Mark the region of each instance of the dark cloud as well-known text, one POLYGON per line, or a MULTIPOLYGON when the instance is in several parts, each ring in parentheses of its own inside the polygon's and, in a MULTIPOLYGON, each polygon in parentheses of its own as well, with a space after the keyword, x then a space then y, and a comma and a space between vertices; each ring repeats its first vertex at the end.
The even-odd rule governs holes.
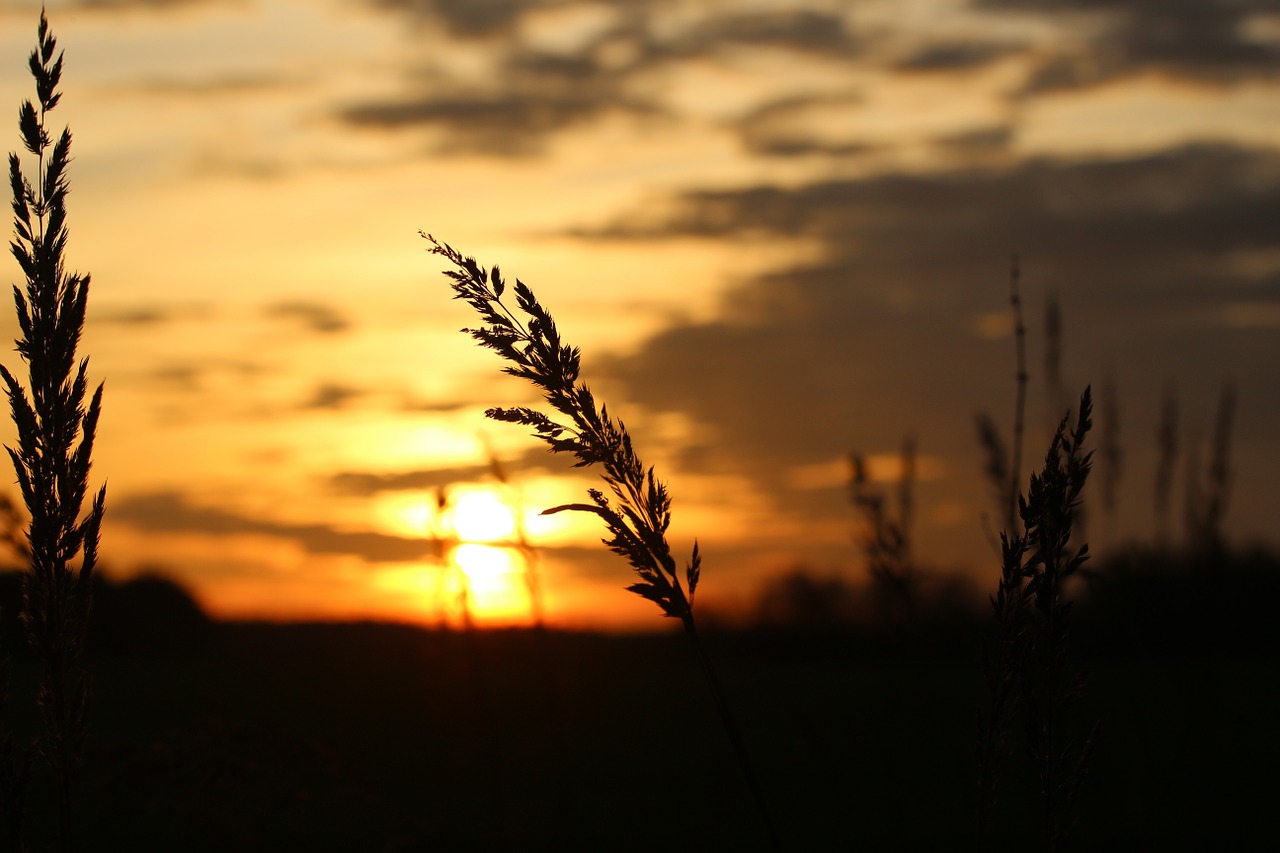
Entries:
POLYGON ((486 154, 510 157, 537 155, 554 134, 614 112, 649 117, 662 113, 654 103, 633 97, 625 89, 625 73, 604 67, 588 53, 576 56, 550 55, 514 47, 504 58, 504 67, 485 88, 434 82, 419 94, 402 99, 353 104, 341 112, 341 118, 352 126, 379 129, 429 128, 446 135, 439 153, 486 154))
MULTIPOLYGON (((1095 13, 1103 21, 1101 32, 1085 43, 1066 37, 1046 47, 1009 41, 921 41, 894 49, 897 60, 863 48, 868 39, 854 33, 843 15, 823 7, 744 11, 728 5, 711 9, 682 27, 670 27, 669 6, 656 0, 639 0, 615 5, 615 20, 571 54, 545 54, 527 43, 519 23, 526 11, 568 5, 550 0, 369 0, 377 7, 443 23, 453 35, 485 37, 498 48, 499 66, 483 89, 430 75, 418 78, 416 93, 397 99, 351 103, 337 113, 348 124, 377 129, 429 128, 444 136, 440 153, 475 152, 516 158, 541 153, 550 136, 616 112, 643 117, 667 114, 659 93, 637 95, 639 75, 697 60, 718 61, 736 52, 767 47, 887 67, 902 73, 953 72, 979 67, 1017 51, 1034 51, 1039 63, 1021 95, 1028 96, 1055 89, 1096 85, 1150 70, 1221 85, 1253 78, 1274 78, 1280 71, 1280 45, 1250 40, 1245 24, 1255 15, 1271 11, 1268 0, 973 0, 975 6, 993 12, 1021 11, 1076 27, 1070 13, 1095 13)), ((817 140, 800 126, 788 128, 780 116, 796 104, 781 101, 746 119, 740 127, 745 145, 754 153, 775 156, 859 154, 863 149, 855 144, 817 140)))
POLYGON ((555 5, 554 0, 368 0, 372 6, 402 13, 421 19, 434 19, 443 22, 454 35, 466 37, 489 36, 506 33, 512 29, 526 10, 555 5))
MULTIPOLYGON (((1093 163, 1033 162, 1008 171, 825 181, 795 188, 769 186, 685 193, 677 213, 657 228, 609 228, 611 237, 699 236, 759 242, 793 237, 823 242, 825 256, 745 283, 727 294, 718 320, 669 327, 631 355, 595 362, 634 402, 654 411, 681 411, 711 430, 707 444, 687 451, 691 468, 735 471, 756 480, 793 512, 842 513, 844 502, 838 489, 806 493, 789 492, 788 468, 838 457, 854 447, 867 452, 892 449, 906 429, 918 433, 922 450, 953 462, 948 482, 930 485, 935 498, 972 503, 983 498, 971 419, 978 409, 1001 413, 1011 408, 1012 347, 1009 338, 980 334, 984 321, 998 326, 1007 316, 1005 265, 1010 251, 1022 252, 1030 323, 1048 292, 1057 291, 1065 312, 1068 398, 1111 365, 1127 407, 1143 413, 1158 412, 1158 390, 1173 379, 1185 388, 1212 389, 1233 377, 1254 411, 1240 438, 1253 452, 1253 488, 1264 470, 1280 477, 1280 459, 1268 436, 1280 421, 1280 338, 1274 325, 1246 329, 1226 319, 1238 301, 1262 319, 1280 310, 1280 230, 1280 154, 1198 146, 1140 159, 1093 163), (1244 258, 1264 259, 1251 269, 1244 258)), ((1033 353, 1043 343, 1033 331, 1033 353)))
POLYGON ((149 306, 134 307, 114 309, 95 314, 93 319, 95 323, 121 325, 138 327, 160 325, 174 318, 172 312, 149 306))
POLYGON ((978 6, 1002 11, 1015 10, 1056 16, 1073 13, 1101 13, 1107 22, 1102 33, 1079 53, 1064 54, 1049 61, 1032 82, 1032 91, 1096 84, 1151 69, 1203 81, 1229 83, 1256 77, 1273 78, 1280 74, 1280 45, 1250 41, 1244 24, 1254 16, 1275 12, 1272 0, 1051 0, 978 0, 978 6))
POLYGON ((937 145, 974 156, 1007 152, 1014 137, 1014 129, 1007 125, 988 127, 959 134, 941 137, 935 141, 937 145))
POLYGON ((152 304, 118 305, 94 311, 92 320, 96 324, 108 324, 135 327, 154 327, 173 322, 185 320, 200 321, 210 319, 213 315, 213 308, 207 304, 190 303, 159 306, 152 304))
POLYGON ((898 61, 895 65, 899 70, 921 72, 945 72, 966 70, 982 66, 1020 49, 1009 45, 974 42, 948 42, 928 45, 898 61))
POLYGON ((854 93, 816 96, 795 96, 772 101, 751 112, 734 124, 745 147, 754 153, 771 156, 802 156, 816 154, 836 155, 841 156, 866 153, 875 150, 876 146, 857 142, 829 141, 814 139, 802 118, 808 110, 850 107, 860 102, 860 97, 854 93))
POLYGON ((402 537, 368 531, 349 531, 322 524, 294 524, 267 520, 194 504, 180 492, 152 492, 125 497, 113 502, 111 519, 145 532, 168 533, 192 533, 213 536, 242 535, 261 535, 293 542, 309 553, 319 555, 341 554, 358 556, 369 562, 399 562, 423 559, 433 553, 431 543, 425 540, 402 537))
POLYGON ((528 91, 439 96, 429 95, 413 100, 365 104, 349 108, 342 114, 346 121, 357 126, 388 128, 432 127, 447 131, 449 138, 438 153, 488 154, 513 157, 534 155, 541 152, 550 135, 613 110, 631 108, 641 112, 653 112, 651 107, 618 99, 592 97, 586 93, 553 93, 534 89, 528 91))
POLYGON ((316 387, 310 397, 301 404, 301 408, 305 410, 332 410, 343 409, 352 401, 364 395, 365 391, 353 387, 336 383, 323 383, 316 387))
POLYGON ((726 46, 773 46, 808 53, 832 53, 852 56, 857 46, 841 15, 811 10, 800 9, 747 12, 736 11, 709 18, 675 40, 677 51, 686 54, 709 53, 726 46))
MULTIPOLYGON (((516 23, 524 10, 556 4, 531 2, 480 3, 402 2, 379 2, 375 5, 442 20, 453 33, 499 37, 503 47, 499 69, 483 89, 434 78, 418 83, 421 91, 405 98, 349 104, 338 116, 349 125, 378 129, 430 128, 446 135, 439 153, 477 153, 514 157, 539 154, 552 135, 610 114, 622 113, 644 119, 668 114, 656 96, 636 95, 635 75, 667 65, 716 56, 727 49, 771 47, 852 57, 857 49, 840 16, 805 9, 757 12, 734 11, 712 15, 680 31, 658 33, 663 4, 649 0, 624 3, 616 21, 572 54, 548 54, 523 43, 516 23), (624 60, 608 48, 626 45, 624 60)), ((785 148, 791 144, 785 141, 772 146, 785 148)))
POLYGON ((299 321, 310 331, 320 334, 334 334, 347 331, 351 328, 350 320, 331 306, 321 303, 305 301, 287 301, 270 304, 264 311, 269 318, 299 321))

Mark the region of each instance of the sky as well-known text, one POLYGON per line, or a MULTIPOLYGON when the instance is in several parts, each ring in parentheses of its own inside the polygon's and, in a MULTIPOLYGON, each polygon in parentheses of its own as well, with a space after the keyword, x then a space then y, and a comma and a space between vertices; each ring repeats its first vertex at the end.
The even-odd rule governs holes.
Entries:
MULTIPOLYGON (((661 613, 624 589, 634 576, 601 546, 594 517, 537 512, 582 498, 595 476, 549 454, 518 427, 485 420, 486 407, 536 404, 537 397, 458 330, 474 321, 452 295, 420 229, 530 284, 584 358, 584 375, 674 494, 673 547, 687 556, 696 537, 704 560, 698 607, 727 613, 752 605, 767 578, 797 568, 858 582, 866 575, 847 486, 849 453, 865 455, 875 487, 893 490, 904 436, 917 443, 912 546, 926 576, 995 583, 997 513, 974 421, 983 412, 1011 434, 1017 369, 1009 295, 1010 255, 1019 255, 1030 381, 1024 476, 1042 456, 1053 424, 1093 385, 1098 429, 1121 453, 1098 461, 1091 490, 1115 482, 1114 500, 1091 499, 1087 535, 1095 554, 1180 534, 1186 484, 1205 479, 1221 393, 1235 392, 1226 537, 1234 547, 1275 547, 1280 448, 1280 14, 1270 0, 813 0, 618 0, 67 0, 46 5, 67 64, 53 126, 72 128, 69 266, 93 275, 84 351, 106 392, 93 473, 109 485, 102 560, 117 578, 158 569, 189 586, 209 611, 224 617, 460 619, 457 563, 467 567, 474 618, 485 625, 530 619, 521 551, 471 548, 472 561, 443 559, 432 534, 530 544, 547 621, 571 627, 654 627, 661 613), (1153 508, 1162 404, 1175 399, 1180 449, 1169 522, 1153 508)), ((0 1, 0 100, 15 109, 35 91, 24 61, 34 43, 39 3, 0 1)))

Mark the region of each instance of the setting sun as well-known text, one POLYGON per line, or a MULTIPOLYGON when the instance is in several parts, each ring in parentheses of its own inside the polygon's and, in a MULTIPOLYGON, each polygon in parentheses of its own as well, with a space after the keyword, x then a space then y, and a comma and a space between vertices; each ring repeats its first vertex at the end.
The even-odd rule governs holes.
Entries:
POLYGON ((491 542, 509 539, 516 533, 516 522, 511 509, 496 492, 489 490, 464 492, 454 500, 451 510, 452 527, 462 542, 491 542))

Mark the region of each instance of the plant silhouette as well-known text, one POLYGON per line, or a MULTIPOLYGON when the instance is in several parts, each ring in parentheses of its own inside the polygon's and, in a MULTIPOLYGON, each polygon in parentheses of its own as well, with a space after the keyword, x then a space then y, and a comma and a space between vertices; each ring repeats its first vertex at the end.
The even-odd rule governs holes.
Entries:
POLYGON ((30 518, 28 537, 30 565, 24 589, 22 619, 43 671, 36 699, 45 729, 34 750, 53 773, 58 807, 57 844, 64 849, 72 848, 73 782, 82 759, 87 727, 88 681, 80 665, 92 596, 92 582, 105 503, 105 485, 98 491, 86 516, 82 517, 96 429, 101 409, 101 383, 88 400, 88 359, 77 360, 89 289, 89 276, 65 271, 67 171, 72 135, 65 128, 55 142, 47 130, 47 114, 57 106, 63 59, 42 9, 38 30, 38 43, 28 63, 36 84, 37 101, 24 101, 18 117, 23 144, 38 162, 34 183, 24 175, 18 154, 9 155, 15 234, 11 249, 26 278, 25 290, 14 286, 14 297, 21 334, 15 348, 27 367, 27 386, 4 366, 0 370, 17 430, 17 447, 7 447, 30 518))

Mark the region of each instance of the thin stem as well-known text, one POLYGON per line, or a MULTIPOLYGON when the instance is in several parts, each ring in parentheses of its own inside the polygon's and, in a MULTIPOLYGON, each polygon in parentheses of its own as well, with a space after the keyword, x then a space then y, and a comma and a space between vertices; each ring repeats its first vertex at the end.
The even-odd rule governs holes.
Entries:
POLYGON ((722 687, 716 669, 707 655, 700 639, 692 612, 688 611, 682 621, 695 652, 696 657, 708 685, 718 712, 761 819, 765 826, 771 849, 778 851, 783 850, 778 834, 748 751, 722 687))
POLYGON ((1012 535, 1016 534, 1017 516, 1017 501, 1020 485, 1020 472, 1022 448, 1025 429, 1025 415, 1027 388, 1029 377, 1026 358, 1026 330, 1022 311, 1019 287, 1020 277, 1020 258, 1015 254, 1010 257, 1010 302, 1013 315, 1016 359, 1016 394, 1011 456, 1010 483, 1008 499, 1006 530, 1012 535))

